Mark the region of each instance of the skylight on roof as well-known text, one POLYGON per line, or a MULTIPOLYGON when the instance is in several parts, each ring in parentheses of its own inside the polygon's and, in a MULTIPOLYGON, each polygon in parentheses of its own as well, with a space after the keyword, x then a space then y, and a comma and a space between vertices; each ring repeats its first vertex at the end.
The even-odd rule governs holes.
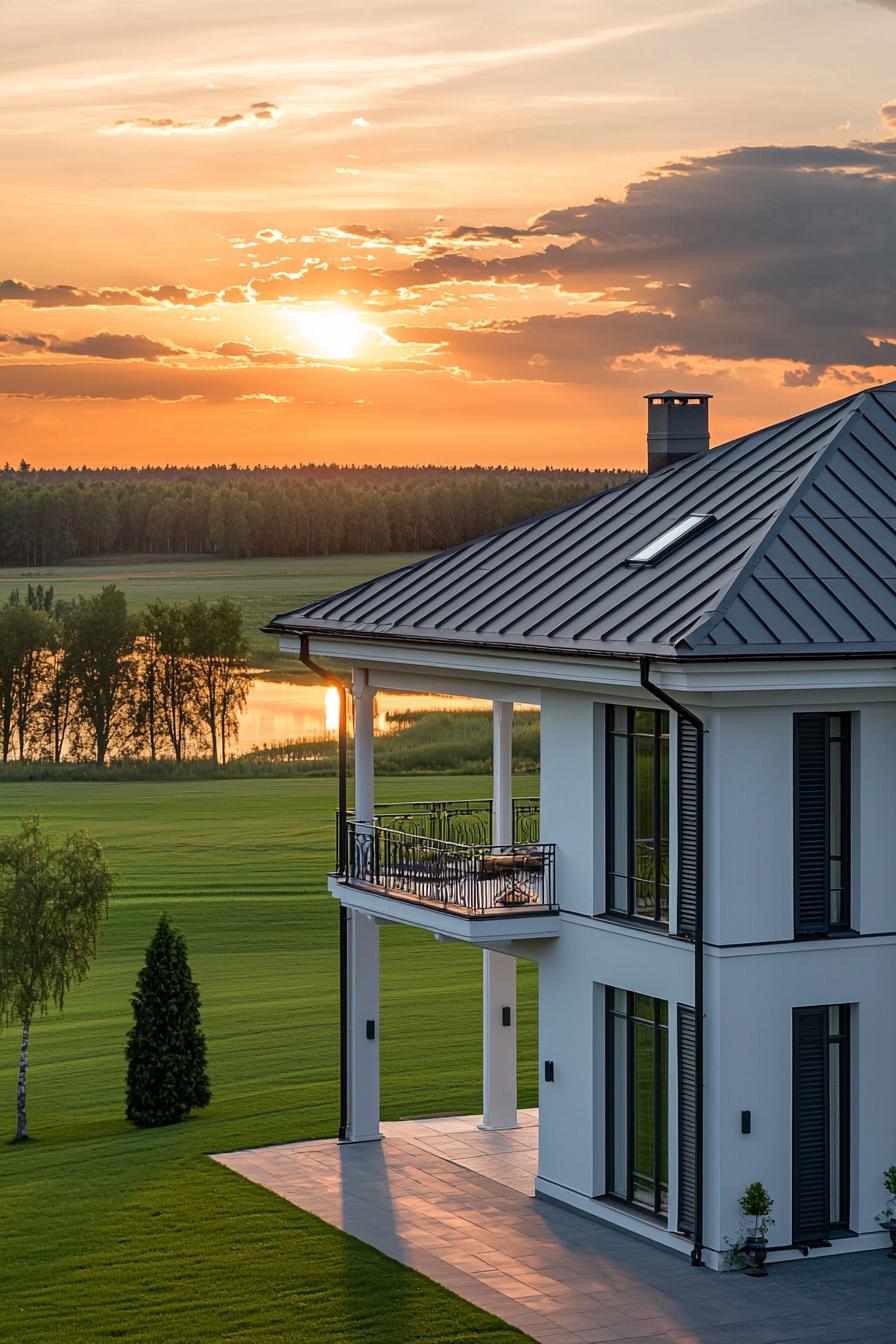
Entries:
POLYGON ((664 532, 627 560, 628 565, 649 565, 663 557, 687 538, 714 522, 716 518, 711 514, 693 514, 685 517, 664 532))

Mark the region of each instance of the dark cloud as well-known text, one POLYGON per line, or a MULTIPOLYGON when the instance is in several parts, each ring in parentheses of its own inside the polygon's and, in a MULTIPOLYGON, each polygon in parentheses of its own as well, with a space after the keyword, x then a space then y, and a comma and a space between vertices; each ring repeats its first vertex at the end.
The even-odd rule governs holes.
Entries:
POLYGON ((142 334, 123 334, 102 331, 74 340, 57 340, 52 347, 53 352, 65 354, 112 360, 140 360, 152 362, 164 358, 187 353, 183 349, 165 340, 157 340, 142 334))
POLYGON ((280 114, 277 104, 267 101, 252 103, 247 111, 221 115, 211 119, 177 120, 170 117, 140 117, 118 120, 104 130, 105 134, 115 134, 131 132, 141 132, 153 134, 200 133, 227 130, 239 125, 248 126, 254 125, 269 126, 275 124, 280 114))
POLYGON ((142 334, 129 334, 102 331, 76 339, 67 339, 51 334, 40 334, 36 333, 0 335, 0 348, 11 347, 14 353, 23 350, 35 350, 55 355, 61 354, 107 360, 139 360, 149 362, 187 353, 181 348, 167 341, 155 339, 142 334))
POLYGON ((391 243, 395 241, 394 235, 382 228, 359 223, 346 223, 337 226, 339 233, 351 238, 381 242, 391 243))
POLYGON ((222 357, 256 365, 294 365, 298 362, 294 353, 281 348, 265 349, 255 347, 251 343, 242 341, 229 341, 218 344, 213 353, 222 357))
POLYGON ((169 284, 143 287, 132 289, 106 288, 92 291, 65 284, 34 286, 17 279, 0 280, 0 302, 19 302, 27 304, 36 309, 163 305, 168 306, 205 307, 215 303, 240 303, 248 301, 246 292, 241 286, 233 286, 218 292, 192 289, 186 286, 169 284))
MULTIPOLYGON (((589 203, 547 211, 519 234, 527 242, 546 242, 522 255, 481 260, 463 255, 424 258, 409 268, 400 281, 410 287, 469 280, 550 285, 566 293, 627 302, 628 312, 487 324, 460 331, 429 332, 448 360, 485 376, 593 379, 612 357, 662 347, 691 355, 734 361, 772 359, 791 361, 810 371, 793 377, 815 379, 830 367, 893 364, 896 356, 896 141, 850 146, 744 147, 664 166, 629 188, 620 201, 599 198, 589 203)), ((497 241, 503 229, 480 226, 497 241)), ((413 340, 418 331, 397 332, 398 339, 413 340)))
POLYGON ((519 242, 525 235, 527 231, 505 226, 488 225, 482 226, 475 226, 463 225, 454 229, 448 236, 452 240, 466 240, 474 242, 519 242))
POLYGON ((135 305, 142 301, 134 291, 119 289, 104 289, 96 291, 88 291, 66 284, 42 286, 33 286, 17 279, 0 280, 0 302, 16 301, 26 303, 36 308, 135 305))
POLYGON ((50 348, 54 337, 36 333, 24 333, 20 334, 0 333, 0 353, 11 353, 16 354, 23 351, 34 350, 43 351, 50 348))

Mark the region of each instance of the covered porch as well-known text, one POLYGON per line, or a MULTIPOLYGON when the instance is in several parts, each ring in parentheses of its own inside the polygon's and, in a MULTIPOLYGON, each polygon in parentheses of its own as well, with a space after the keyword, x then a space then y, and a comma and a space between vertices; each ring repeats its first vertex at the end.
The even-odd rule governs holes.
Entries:
MULTIPOLYGON (((533 956, 533 942, 559 935, 559 918, 554 887, 554 847, 539 838, 539 799, 530 793, 514 799, 512 740, 514 701, 493 695, 493 773, 488 796, 448 802, 420 800, 386 806, 377 802, 375 772, 374 705, 377 689, 404 689, 395 679, 354 668, 351 695, 354 747, 354 804, 340 809, 336 868, 329 878, 330 891, 340 903, 341 1047, 341 1139, 354 1143, 380 1140, 380 928, 394 923, 428 932, 439 942, 469 944, 483 949, 482 1012, 483 1104, 478 1124, 483 1134, 519 1128, 517 1093, 516 959, 533 956)), ((443 695, 453 692, 441 679, 429 688, 443 695)), ((466 685, 455 694, 470 694, 466 685)))

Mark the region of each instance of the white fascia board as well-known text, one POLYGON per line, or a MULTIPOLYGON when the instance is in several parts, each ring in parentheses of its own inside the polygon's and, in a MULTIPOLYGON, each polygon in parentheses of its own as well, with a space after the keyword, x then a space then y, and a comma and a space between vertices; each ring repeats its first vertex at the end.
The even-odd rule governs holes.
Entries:
POLYGON ((718 664, 687 665, 658 662, 652 666, 651 679, 671 693, 754 695, 757 691, 770 692, 885 690, 892 693, 896 687, 896 659, 823 659, 807 658, 735 662, 718 664))
MULTIPOLYGON (((324 636, 312 636, 310 642, 314 657, 323 657, 347 667, 364 666, 376 671, 380 689, 386 689, 387 678, 407 677, 411 673, 438 675, 443 686, 447 677, 498 682, 502 698, 527 699, 520 688, 528 686, 534 690, 546 684, 596 694, 613 687, 626 691, 639 685, 638 661, 593 658, 561 657, 535 652, 527 653, 445 646, 381 643, 371 640, 328 639, 324 636), (509 687, 516 688, 512 696, 508 696, 509 687)), ((281 651, 298 651, 298 641, 283 640, 281 651)), ((480 690, 469 693, 490 696, 480 690)), ((394 689, 406 689, 400 684, 394 689)))
MULTIPOLYGON (((412 677, 427 677, 429 690, 491 698, 527 699, 522 687, 566 689, 612 700, 619 697, 626 703, 650 702, 653 698, 641 689, 639 659, 589 657, 445 646, 384 643, 369 639, 328 638, 322 635, 310 637, 313 655, 326 658, 346 668, 361 666, 370 668, 379 689, 413 690, 412 677), (446 690, 449 680, 466 684, 463 689, 446 690), (491 691, 483 684, 492 681, 491 691)), ((689 664, 651 657, 651 680, 674 696, 692 697, 704 705, 731 703, 751 703, 756 696, 778 693, 879 692, 878 698, 891 698, 896 688, 896 659, 771 659, 689 664)), ((298 638, 280 640, 280 651, 298 653, 298 638)))

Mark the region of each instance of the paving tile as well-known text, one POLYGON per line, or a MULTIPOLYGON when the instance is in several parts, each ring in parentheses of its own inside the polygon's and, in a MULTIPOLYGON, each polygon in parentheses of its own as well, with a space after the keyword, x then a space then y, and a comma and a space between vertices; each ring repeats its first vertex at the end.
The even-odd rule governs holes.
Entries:
POLYGON ((520 1112, 520 1130, 487 1133, 476 1128, 482 1117, 440 1117, 383 1123, 384 1142, 352 1146, 325 1139, 215 1156, 219 1162, 408 1265, 519 1328, 541 1344, 735 1344, 874 1344, 896 1338, 892 1324, 893 1266, 878 1252, 772 1266, 769 1278, 758 1282, 739 1275, 695 1274, 686 1262, 565 1209, 530 1198, 537 1161, 537 1111, 520 1112))

